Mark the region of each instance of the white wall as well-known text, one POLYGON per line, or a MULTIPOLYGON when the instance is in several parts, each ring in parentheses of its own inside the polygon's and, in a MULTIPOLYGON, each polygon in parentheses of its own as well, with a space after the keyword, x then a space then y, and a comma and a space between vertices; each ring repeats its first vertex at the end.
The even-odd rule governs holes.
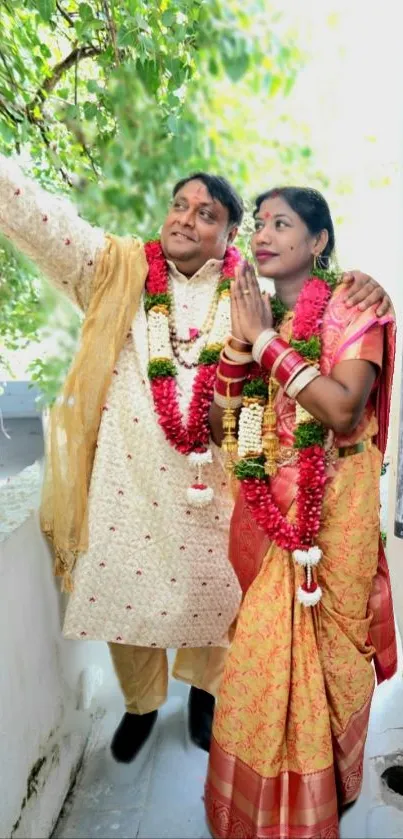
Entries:
MULTIPOLYGON (((106 645, 89 642, 69 642, 62 639, 60 629, 63 604, 52 572, 50 554, 39 529, 36 513, 29 513, 29 508, 36 499, 31 480, 30 492, 20 492, 20 524, 16 528, 16 513, 9 520, 9 534, 4 527, 0 547, 0 837, 33 837, 41 839, 50 835, 80 761, 92 723, 90 705, 93 695, 103 678, 104 670, 111 672, 106 645)), ((6 494, 12 500, 14 486, 10 485, 0 490, 0 512, 6 508, 6 494)))

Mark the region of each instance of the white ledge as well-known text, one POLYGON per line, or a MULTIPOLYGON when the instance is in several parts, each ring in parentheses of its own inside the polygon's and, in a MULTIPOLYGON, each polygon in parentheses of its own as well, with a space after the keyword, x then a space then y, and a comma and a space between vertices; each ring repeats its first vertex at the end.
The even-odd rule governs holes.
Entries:
POLYGON ((0 483, 0 543, 6 540, 15 530, 21 526, 39 506, 42 477, 42 466, 41 462, 36 462, 16 475, 9 478, 0 483))

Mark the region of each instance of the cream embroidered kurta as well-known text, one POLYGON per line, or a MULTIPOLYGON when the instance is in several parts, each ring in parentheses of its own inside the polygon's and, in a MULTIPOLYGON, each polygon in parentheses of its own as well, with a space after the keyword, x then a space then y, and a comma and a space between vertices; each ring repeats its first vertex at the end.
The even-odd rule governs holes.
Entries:
MULTIPOLYGON (((227 549, 231 501, 220 451, 213 446, 213 464, 205 468, 205 478, 216 494, 212 505, 201 509, 188 506, 185 490, 195 477, 186 459, 170 446, 157 422, 147 375, 148 353, 147 322, 142 302, 119 358, 102 415, 89 498, 89 551, 77 560, 73 592, 67 608, 64 631, 68 638, 98 639, 150 647, 225 646, 228 642, 228 629, 236 615, 240 600, 240 588, 227 556, 227 549)), ((37 184, 25 178, 15 163, 0 156, 0 229, 25 253, 31 257, 52 282, 84 310, 89 301, 96 262, 105 242, 103 232, 82 220, 68 201, 44 192, 37 184)), ((222 263, 212 260, 190 279, 181 275, 171 263, 169 267, 175 306, 176 327, 180 336, 186 337, 190 327, 201 328, 209 313, 222 263)), ((178 366, 181 409, 187 411, 195 371, 178 366)), ((197 357, 202 338, 189 354, 189 361, 197 357)))

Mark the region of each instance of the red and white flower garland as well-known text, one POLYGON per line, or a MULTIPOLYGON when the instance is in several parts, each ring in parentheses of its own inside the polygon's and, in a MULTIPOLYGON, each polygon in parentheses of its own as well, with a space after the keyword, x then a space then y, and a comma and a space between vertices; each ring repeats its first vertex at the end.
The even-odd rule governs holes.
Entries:
POLYGON ((187 421, 185 421, 180 409, 175 367, 170 342, 168 317, 172 302, 169 286, 169 273, 168 266, 159 241, 146 243, 145 250, 149 269, 146 284, 146 307, 148 314, 148 324, 150 355, 149 374, 155 409, 159 422, 169 443, 180 453, 188 456, 190 465, 197 469, 197 478, 194 484, 188 488, 188 502, 198 507, 210 503, 213 497, 213 490, 202 481, 201 470, 204 465, 212 462, 212 456, 209 448, 210 434, 208 418, 210 406, 213 398, 214 384, 219 355, 230 327, 229 314, 229 285, 234 276, 235 267, 241 259, 238 250, 230 246, 226 251, 221 275, 216 292, 220 300, 228 297, 228 316, 222 319, 225 333, 221 336, 215 320, 210 334, 219 339, 213 344, 209 344, 209 338, 198 359, 198 367, 193 386, 187 421))
MULTIPOLYGON (((318 563, 321 557, 321 549, 314 544, 320 528, 321 514, 326 482, 326 455, 324 445, 326 433, 324 427, 305 411, 301 409, 296 411, 295 445, 298 449, 298 472, 296 506, 296 522, 290 522, 281 512, 272 495, 269 479, 265 476, 260 457, 245 458, 237 463, 235 472, 241 481, 246 500, 256 522, 279 547, 292 552, 296 562, 305 567, 306 575, 305 583, 298 588, 297 597, 305 606, 313 606, 319 601, 322 593, 320 587, 313 578, 312 570, 318 563)), ((320 340, 324 313, 330 299, 335 282, 333 276, 329 282, 322 278, 314 277, 306 282, 298 298, 294 314, 291 342, 301 342, 298 348, 300 353, 320 364, 321 345, 320 340)), ((262 450, 261 437, 256 440, 256 431, 254 437, 255 452, 259 455, 262 450)), ((239 439, 239 449, 243 456, 247 445, 243 439, 239 439)), ((250 397, 247 405, 241 411, 240 428, 242 428, 242 412, 250 411, 250 397)), ((263 377, 261 369, 255 378, 263 377)), ((243 425, 248 426, 247 420, 243 425)))

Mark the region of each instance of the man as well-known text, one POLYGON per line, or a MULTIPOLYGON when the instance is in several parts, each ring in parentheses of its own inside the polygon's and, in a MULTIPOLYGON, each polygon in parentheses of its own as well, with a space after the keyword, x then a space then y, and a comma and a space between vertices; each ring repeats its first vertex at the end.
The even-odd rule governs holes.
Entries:
MULTIPOLYGON (((112 741, 112 753, 118 761, 131 762, 149 735, 166 696, 168 676, 166 649, 178 649, 172 675, 190 684, 189 725, 193 742, 208 751, 214 702, 229 638, 228 633, 239 607, 240 589, 226 555, 231 502, 219 449, 212 450, 208 438, 209 381, 215 353, 229 326, 227 283, 237 261, 232 245, 243 217, 243 202, 225 179, 198 172, 175 185, 172 203, 162 228, 160 245, 138 246, 127 256, 121 240, 110 241, 102 231, 81 220, 66 200, 50 196, 22 174, 16 163, 0 157, 0 229, 63 291, 86 313, 81 349, 55 412, 52 464, 71 447, 64 487, 69 500, 64 505, 55 487, 63 485, 63 468, 43 501, 42 524, 47 533, 45 503, 58 504, 61 527, 68 522, 81 534, 75 543, 74 587, 67 555, 55 545, 56 560, 71 592, 63 631, 67 638, 107 640, 127 709, 112 741), (132 301, 127 291, 136 272, 138 300, 126 333, 117 335, 132 301), (88 526, 77 528, 76 513, 88 506, 88 526), (109 376, 102 374, 116 352, 109 376)), ((387 310, 391 301, 371 278, 356 272, 346 278, 353 301, 368 305, 381 300, 379 315, 387 310)))

